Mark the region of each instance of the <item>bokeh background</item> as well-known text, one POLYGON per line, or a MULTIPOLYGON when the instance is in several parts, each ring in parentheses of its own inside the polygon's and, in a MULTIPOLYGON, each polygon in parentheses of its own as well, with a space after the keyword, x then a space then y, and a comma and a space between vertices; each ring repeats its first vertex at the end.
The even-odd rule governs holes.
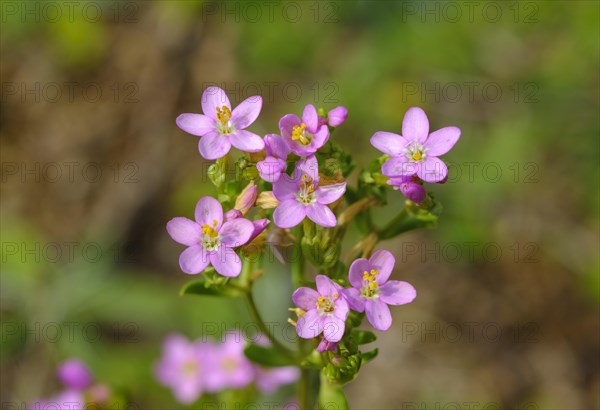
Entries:
MULTIPOLYGON (((1 40, 2 109, 1 284, 1 391, 3 408, 58 391, 54 370, 58 362, 73 356, 83 359, 97 376, 144 409, 182 408, 151 375, 165 335, 177 331, 194 338, 244 326, 250 320, 243 302, 178 295, 179 288, 189 279, 176 265, 181 247, 168 238, 164 223, 174 216, 191 216, 198 197, 215 193, 205 174, 208 164, 197 152, 197 139, 177 129, 174 120, 181 112, 199 112, 202 89, 214 84, 226 89, 234 105, 250 95, 263 95, 263 112, 251 129, 260 134, 277 132, 277 119, 310 103, 329 109, 341 104, 349 108, 349 120, 334 133, 336 141, 355 156, 358 171, 379 154, 368 142, 376 130, 399 132, 405 109, 418 104, 428 112, 432 129, 454 124, 462 129, 462 139, 445 159, 451 166, 447 184, 430 187, 445 208, 437 229, 414 232, 380 245, 393 250, 398 262, 393 276, 413 283, 419 292, 415 303, 393 310, 394 327, 375 342, 381 352, 346 389, 355 409, 470 408, 583 409, 600 408, 599 245, 599 3, 595 1, 459 2, 326 1, 318 2, 202 2, 180 1, 70 2, 2 1, 1 40)), ((255 290, 267 321, 285 323, 291 292, 289 267, 273 261, 255 290)), ((402 205, 403 198, 397 193, 377 216, 382 224, 402 205)))

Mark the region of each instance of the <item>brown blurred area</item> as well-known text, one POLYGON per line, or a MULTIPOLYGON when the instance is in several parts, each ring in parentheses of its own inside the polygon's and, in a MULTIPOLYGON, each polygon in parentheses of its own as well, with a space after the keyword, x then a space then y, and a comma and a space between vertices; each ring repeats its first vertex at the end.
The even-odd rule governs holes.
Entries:
MULTIPOLYGON (((493 161, 501 165, 504 177, 499 183, 463 178, 432 189, 445 206, 438 230, 418 231, 381 244, 397 255, 395 278, 410 281, 419 291, 415 303, 392 309, 395 324, 388 333, 378 333, 379 354, 346 389, 354 409, 600 409, 600 349, 598 257, 598 2, 530 2, 539 8, 539 23, 526 26, 507 18, 494 25, 484 20, 439 23, 401 18, 401 2, 337 2, 337 20, 331 24, 309 20, 292 23, 280 17, 255 23, 214 12, 208 16, 201 3, 154 1, 111 4, 123 13, 119 17, 90 21, 26 22, 16 19, 2 25, 2 77, 1 144, 2 174, 1 215, 3 244, 86 242, 116 245, 124 259, 94 266, 107 272, 89 281, 107 287, 80 293, 57 279, 60 270, 75 271, 80 265, 31 263, 3 257, 2 320, 37 321, 48 308, 54 321, 82 314, 88 321, 133 320, 140 324, 139 347, 61 347, 58 351, 29 342, 3 348, 1 393, 9 400, 25 400, 52 389, 52 369, 34 377, 38 367, 50 369, 63 355, 82 354, 95 359, 99 375, 116 383, 145 374, 133 382, 132 392, 145 408, 166 408, 168 393, 160 392, 149 371, 163 336, 188 317, 172 318, 183 309, 197 309, 193 302, 176 297, 185 278, 176 265, 180 247, 170 241, 163 226, 174 215, 190 215, 198 197, 214 193, 206 175, 207 163, 197 152, 197 139, 176 128, 174 119, 182 112, 200 112, 200 94, 208 84, 225 85, 235 106, 256 83, 266 102, 253 130, 260 134, 277 131, 277 119, 310 103, 328 108, 341 104, 349 107, 349 119, 334 138, 355 157, 358 171, 379 154, 367 142, 375 130, 399 131, 403 114, 410 105, 424 106, 434 129, 453 124, 463 128, 461 140, 449 157, 450 162, 493 161), (475 81, 509 84, 533 83, 539 87, 536 104, 461 99, 458 103, 402 96, 402 82, 475 81), (514 183, 510 167, 514 160, 523 166, 533 160, 538 168, 534 184, 514 183), (119 377, 108 366, 128 356, 136 368, 119 377), (297 102, 279 91, 291 82, 304 92, 297 102), (71 291, 78 296, 75 313, 63 313, 71 291), (325 98, 330 83, 336 84, 335 104, 325 98), (278 84, 272 97, 265 97, 268 81, 278 84), (129 290, 136 298, 124 303, 129 290)), ((395 192, 380 217, 383 222, 403 201, 395 192)), ((225 304, 192 313, 195 320, 210 315, 225 304)), ((289 300, 273 302, 283 315, 289 300)), ((191 335, 198 330, 198 322, 184 324, 191 335)), ((287 268, 272 268, 287 276, 287 268)), ((89 282, 84 274, 75 283, 89 282)))

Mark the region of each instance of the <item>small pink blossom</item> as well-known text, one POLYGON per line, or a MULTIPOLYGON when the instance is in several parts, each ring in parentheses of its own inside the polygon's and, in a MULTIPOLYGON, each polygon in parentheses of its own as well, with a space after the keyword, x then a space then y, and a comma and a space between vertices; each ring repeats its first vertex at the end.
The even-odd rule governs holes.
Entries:
POLYGON ((288 114, 281 118, 279 125, 281 135, 287 142, 292 152, 299 156, 305 157, 313 154, 326 143, 329 137, 329 128, 325 125, 319 124, 319 117, 316 109, 311 103, 305 106, 301 119, 294 114, 288 114))

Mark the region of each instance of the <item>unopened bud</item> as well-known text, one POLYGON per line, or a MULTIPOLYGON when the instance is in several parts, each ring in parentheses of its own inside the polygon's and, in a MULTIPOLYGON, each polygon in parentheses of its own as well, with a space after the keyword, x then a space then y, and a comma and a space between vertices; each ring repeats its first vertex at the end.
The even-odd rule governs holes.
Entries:
POLYGON ((277 207, 279 204, 279 202, 275 197, 272 191, 264 191, 259 194, 256 200, 256 205, 263 209, 271 209, 277 207))
POLYGON ((254 205, 257 198, 257 187, 252 180, 244 189, 237 198, 235 202, 235 209, 239 210, 243 215, 246 215, 254 205))

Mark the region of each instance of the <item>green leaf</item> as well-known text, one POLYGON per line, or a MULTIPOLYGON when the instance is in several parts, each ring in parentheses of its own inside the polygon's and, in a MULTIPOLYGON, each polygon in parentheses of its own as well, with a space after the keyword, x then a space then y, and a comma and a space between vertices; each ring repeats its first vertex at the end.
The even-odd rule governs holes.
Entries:
POLYGON ((372 350, 367 352, 362 352, 361 355, 362 364, 365 364, 374 359, 378 354, 378 349, 376 348, 372 350))
POLYGON ((349 404, 342 386, 338 384, 330 382, 322 372, 321 377, 321 385, 319 391, 319 409, 324 410, 332 409, 339 410, 349 409, 349 404))
POLYGON ((373 342, 377 339, 376 335, 373 332, 369 331, 362 331, 356 330, 358 331, 353 331, 352 335, 355 342, 359 345, 367 344, 373 342))
POLYGON ((204 278, 193 280, 185 284, 180 291, 181 296, 191 294, 199 295, 216 296, 237 297, 242 295, 243 291, 226 284, 216 286, 210 283, 204 278))
POLYGON ((293 359, 283 354, 274 348, 255 345, 250 345, 245 348, 244 352, 247 358, 256 363, 268 367, 277 367, 294 365, 296 364, 293 359))

